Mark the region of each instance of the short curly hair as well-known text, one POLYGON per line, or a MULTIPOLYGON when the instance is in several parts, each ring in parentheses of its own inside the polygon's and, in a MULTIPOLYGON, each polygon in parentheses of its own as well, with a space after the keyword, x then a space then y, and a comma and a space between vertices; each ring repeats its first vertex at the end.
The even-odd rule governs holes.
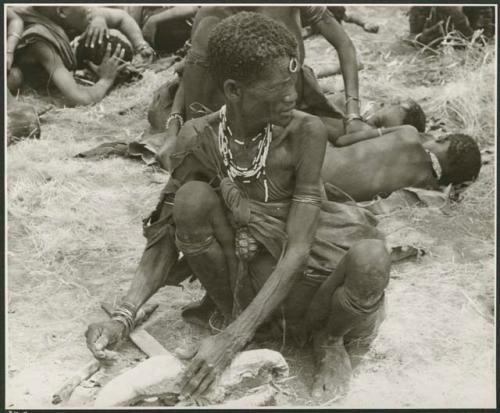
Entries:
POLYGON ((426 126, 426 116, 423 110, 419 104, 415 101, 411 99, 408 99, 401 103, 405 111, 405 115, 403 119, 403 124, 407 125, 411 125, 415 127, 419 132, 424 133, 426 126))
POLYGON ((453 184, 460 184, 469 181, 474 181, 478 177, 481 166, 481 155, 478 145, 474 139, 468 135, 462 134, 451 134, 441 138, 450 142, 450 144, 446 154, 448 159, 448 166, 444 172, 440 180, 440 184, 444 185, 453 184))
POLYGON ((231 79, 249 83, 257 80, 262 74, 263 69, 273 64, 274 59, 282 57, 298 57, 297 41, 293 35, 286 27, 276 20, 255 12, 240 12, 223 20, 213 28, 209 36, 207 58, 210 72, 220 87, 226 79, 231 79))

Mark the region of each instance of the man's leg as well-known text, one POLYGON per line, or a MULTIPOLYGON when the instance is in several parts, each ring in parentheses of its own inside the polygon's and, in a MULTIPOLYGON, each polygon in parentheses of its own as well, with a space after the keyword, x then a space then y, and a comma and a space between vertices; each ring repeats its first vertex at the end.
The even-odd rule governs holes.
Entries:
POLYGON ((344 336, 360 325, 375 317, 382 307, 384 291, 389 281, 390 263, 390 257, 383 242, 379 240, 363 240, 354 245, 347 253, 332 276, 321 286, 313 299, 311 307, 307 317, 313 328, 318 328, 313 334, 314 348, 317 364, 317 373, 313 389, 313 396, 331 398, 342 394, 347 390, 352 372, 351 361, 344 345, 344 336))
POLYGON ((227 320, 231 318, 233 302, 231 286, 231 280, 236 271, 236 257, 234 249, 234 232, 227 219, 221 201, 215 192, 208 184, 196 180, 185 184, 177 191, 174 206, 174 219, 176 226, 176 241, 178 247, 186 257, 190 267, 220 311, 227 320))

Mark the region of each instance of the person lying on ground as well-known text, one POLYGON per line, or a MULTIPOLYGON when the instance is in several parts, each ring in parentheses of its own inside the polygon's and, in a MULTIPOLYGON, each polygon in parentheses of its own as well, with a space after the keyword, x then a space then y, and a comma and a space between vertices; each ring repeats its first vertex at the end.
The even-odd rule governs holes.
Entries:
POLYGON ((188 320, 214 318, 208 308, 216 308, 223 322, 222 332, 202 340, 183 377, 182 394, 196 398, 203 393, 232 359, 266 324, 285 316, 288 337, 295 336, 302 342, 311 337, 317 360, 313 396, 332 398, 346 389, 351 376, 352 367, 348 351, 354 355, 367 349, 384 317, 384 291, 389 281, 390 259, 383 237, 370 213, 352 204, 330 202, 322 197, 320 176, 327 140, 327 132, 321 119, 293 108, 298 96, 295 84, 299 75, 297 38, 275 20, 258 13, 244 12, 228 17, 215 26, 208 39, 207 60, 211 74, 223 92, 224 104, 219 111, 190 121, 182 128, 172 163, 171 177, 164 190, 156 210, 144 223, 148 243, 125 299, 115 312, 112 320, 90 324, 86 332, 87 345, 96 358, 103 358, 103 350, 129 334, 137 311, 162 285, 176 285, 181 279, 176 274, 183 259, 207 291, 207 298, 200 306, 184 311, 183 316, 188 320))
POLYGON ((77 84, 71 72, 76 69, 76 60, 74 52, 70 44, 70 38, 85 32, 89 24, 101 26, 103 21, 109 27, 117 28, 126 35, 138 54, 146 56, 153 53, 151 49, 143 39, 140 29, 132 18, 125 11, 105 8, 89 8, 78 6, 27 6, 14 9, 24 21, 25 27, 16 51, 14 63, 22 73, 22 80, 33 81, 39 87, 43 85, 47 87, 52 82, 61 93, 66 103, 71 106, 92 104, 101 100, 112 86, 117 75, 126 65, 122 60, 124 52, 118 46, 112 53, 110 49, 100 66, 91 66, 101 79, 93 87, 84 87, 77 84))
POLYGON ((467 39, 471 39, 475 30, 483 30, 483 34, 488 38, 493 37, 495 32, 494 19, 494 11, 492 7, 472 6, 468 7, 450 6, 412 6, 409 11, 409 23, 410 27, 409 40, 418 45, 425 45, 433 47, 438 46, 449 32, 456 31, 463 35, 467 39))
MULTIPOLYGON (((346 7, 342 6, 327 6, 327 8, 336 20, 340 23, 344 22, 349 23, 355 24, 361 27, 365 31, 369 33, 378 33, 379 28, 378 24, 367 22, 358 14, 351 12, 346 12, 346 7)), ((304 38, 314 35, 318 33, 313 27, 306 26, 306 28, 310 29, 305 32, 304 38)))
MULTIPOLYGON (((330 183, 334 190, 338 188, 355 201, 369 201, 377 197, 386 197, 395 191, 408 187, 435 189, 451 184, 456 185, 476 180, 481 167, 481 155, 478 145, 470 136, 462 134, 453 134, 445 135, 435 140, 420 133, 411 125, 382 128, 341 136, 336 143, 337 147, 328 144, 321 176, 327 188, 330 183)), ((327 191, 330 200, 339 200, 332 195, 327 191)))
POLYGON ((223 95, 217 87, 216 83, 210 76, 206 62, 207 39, 212 28, 221 20, 243 10, 258 12, 279 21, 293 33, 298 43, 299 51, 299 74, 296 87, 298 95, 297 108, 306 112, 322 117, 327 125, 330 119, 342 119, 346 124, 347 131, 352 132, 368 128, 359 115, 357 59, 354 45, 342 27, 324 7, 270 7, 266 6, 254 7, 230 7, 211 6, 200 8, 194 19, 191 38, 191 48, 186 57, 183 73, 171 110, 167 112, 162 104, 162 98, 156 98, 155 103, 150 109, 148 116, 154 131, 162 132, 168 122, 169 128, 165 135, 165 145, 159 153, 159 158, 167 162, 177 134, 183 121, 220 108, 224 102, 223 95), (337 51, 344 81, 346 98, 345 112, 333 106, 325 97, 311 68, 303 64, 305 55, 304 43, 301 33, 301 18, 306 19, 308 23, 318 28, 319 31, 337 51))

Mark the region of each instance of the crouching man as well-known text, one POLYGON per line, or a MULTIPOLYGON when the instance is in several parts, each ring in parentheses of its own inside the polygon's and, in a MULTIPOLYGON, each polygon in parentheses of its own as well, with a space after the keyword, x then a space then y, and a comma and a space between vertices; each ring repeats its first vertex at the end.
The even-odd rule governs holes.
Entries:
POLYGON ((225 105, 217 112, 187 122, 182 129, 172 161, 171 177, 163 192, 157 209, 145 222, 145 232, 148 242, 129 290, 111 320, 89 325, 86 335, 88 347, 97 358, 103 358, 107 347, 113 345, 130 332, 136 312, 161 286, 179 284, 178 272, 184 259, 207 292, 207 298, 200 307, 189 308, 190 318, 206 319, 209 308, 214 307, 224 321, 222 332, 202 340, 185 373, 182 383, 183 393, 195 397, 201 395, 230 362, 253 338, 255 334, 278 318, 285 317, 288 334, 313 341, 317 363, 317 371, 313 391, 315 396, 330 398, 346 390, 351 374, 351 361, 347 350, 356 352, 367 347, 376 334, 384 315, 384 292, 389 280, 390 260, 382 235, 375 227, 375 217, 354 205, 327 201, 322 195, 320 176, 327 142, 327 131, 319 118, 294 109, 297 96, 295 85, 300 67, 296 39, 283 25, 261 14, 244 11, 221 21, 213 30, 208 40, 208 61, 210 70, 224 94, 225 105))

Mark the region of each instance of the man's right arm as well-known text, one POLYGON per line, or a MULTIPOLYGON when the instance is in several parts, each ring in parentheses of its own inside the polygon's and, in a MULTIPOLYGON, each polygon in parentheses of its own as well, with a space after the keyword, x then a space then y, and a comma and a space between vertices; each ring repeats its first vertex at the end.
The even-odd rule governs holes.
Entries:
POLYGON ((342 147, 351 145, 360 142, 371 139, 377 138, 390 133, 394 132, 403 128, 408 125, 402 125, 404 126, 399 126, 387 128, 370 129, 352 133, 341 136, 335 141, 334 145, 338 147, 342 147))
POLYGON ((92 87, 84 87, 77 84, 72 74, 65 66, 57 52, 49 45, 43 42, 37 42, 29 47, 29 51, 45 69, 56 86, 64 96, 69 106, 86 105, 98 102, 103 99, 107 92, 112 86, 118 72, 118 68, 114 71, 112 70, 104 76, 92 87))

